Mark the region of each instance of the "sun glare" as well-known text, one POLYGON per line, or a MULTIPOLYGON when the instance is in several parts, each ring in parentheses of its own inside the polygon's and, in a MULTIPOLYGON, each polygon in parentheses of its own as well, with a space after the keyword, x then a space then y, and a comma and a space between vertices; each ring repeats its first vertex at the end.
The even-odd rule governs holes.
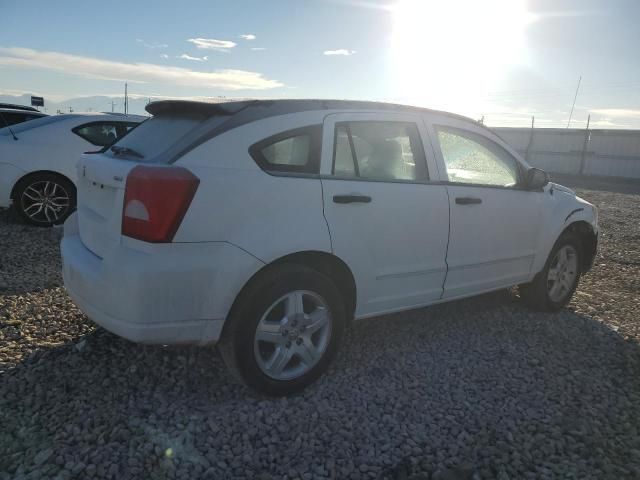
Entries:
POLYGON ((524 30, 533 17, 527 10, 525 0, 400 0, 392 9, 393 21, 392 58, 395 86, 405 102, 457 111, 471 114, 481 108, 490 84, 506 72, 509 66, 522 62, 524 54, 524 30))

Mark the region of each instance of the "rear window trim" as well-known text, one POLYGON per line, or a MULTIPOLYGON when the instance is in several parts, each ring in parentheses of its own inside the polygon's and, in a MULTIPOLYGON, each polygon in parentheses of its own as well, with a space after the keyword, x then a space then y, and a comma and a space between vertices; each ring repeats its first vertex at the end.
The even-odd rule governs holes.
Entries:
POLYGON ((322 143, 322 124, 315 124, 284 131, 263 139, 251 145, 248 150, 250 155, 259 167, 268 174, 286 174, 319 175, 322 143), (275 143, 291 138, 307 134, 310 135, 310 145, 309 160, 306 165, 279 165, 270 163, 266 158, 262 152, 263 149, 275 143))

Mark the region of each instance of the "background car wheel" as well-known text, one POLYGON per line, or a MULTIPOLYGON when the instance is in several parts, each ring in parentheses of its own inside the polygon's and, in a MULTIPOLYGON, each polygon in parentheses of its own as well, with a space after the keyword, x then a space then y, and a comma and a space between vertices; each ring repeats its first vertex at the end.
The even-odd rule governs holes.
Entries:
POLYGON ((344 302, 332 281, 324 275, 306 267, 291 265, 282 265, 260 275, 242 292, 231 313, 219 346, 222 356, 230 370, 246 384, 257 391, 269 395, 286 395, 299 391, 314 381, 325 371, 336 352, 341 341, 346 321, 346 312, 344 302))
POLYGON ((69 180, 62 176, 54 174, 44 173, 31 175, 23 179, 16 185, 14 196, 14 205, 19 214, 27 223, 38 226, 50 226, 63 223, 76 207, 76 192, 75 187, 69 180))
POLYGON ((568 304, 578 285, 581 272, 582 258, 581 245, 579 240, 574 234, 567 232, 560 237, 553 248, 542 271, 538 273, 531 283, 519 286, 520 296, 527 305, 537 310, 550 311, 557 311, 568 304))

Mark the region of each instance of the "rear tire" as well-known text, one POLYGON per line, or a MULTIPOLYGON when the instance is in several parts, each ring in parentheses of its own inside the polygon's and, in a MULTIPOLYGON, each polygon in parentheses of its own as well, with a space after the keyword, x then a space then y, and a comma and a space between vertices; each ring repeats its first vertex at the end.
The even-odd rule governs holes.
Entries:
POLYGON ((282 396, 298 392, 321 376, 335 355, 341 342, 346 322, 346 311, 344 302, 335 285, 328 277, 307 267, 295 265, 282 265, 257 276, 237 299, 225 326, 219 349, 228 368, 244 383, 258 392, 269 395, 282 396))
POLYGON ((581 243, 578 237, 570 232, 566 232, 557 240, 548 258, 542 271, 537 274, 531 283, 519 285, 520 296, 526 305, 536 310, 547 311, 558 311, 568 304, 578 285, 581 273, 582 257, 581 243))
POLYGON ((76 189, 72 182, 60 175, 49 173, 37 173, 21 179, 15 186, 13 198, 15 209, 26 223, 36 226, 47 227, 63 223, 66 219, 76 208, 76 189))

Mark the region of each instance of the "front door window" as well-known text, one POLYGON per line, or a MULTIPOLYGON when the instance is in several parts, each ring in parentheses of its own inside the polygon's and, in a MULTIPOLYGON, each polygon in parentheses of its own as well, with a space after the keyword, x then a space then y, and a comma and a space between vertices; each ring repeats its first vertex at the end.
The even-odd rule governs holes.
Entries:
POLYGON ((518 185, 519 171, 516 160, 504 149, 487 138, 477 134, 459 129, 448 127, 437 127, 437 133, 449 181, 455 183, 507 187, 512 187, 518 185))

